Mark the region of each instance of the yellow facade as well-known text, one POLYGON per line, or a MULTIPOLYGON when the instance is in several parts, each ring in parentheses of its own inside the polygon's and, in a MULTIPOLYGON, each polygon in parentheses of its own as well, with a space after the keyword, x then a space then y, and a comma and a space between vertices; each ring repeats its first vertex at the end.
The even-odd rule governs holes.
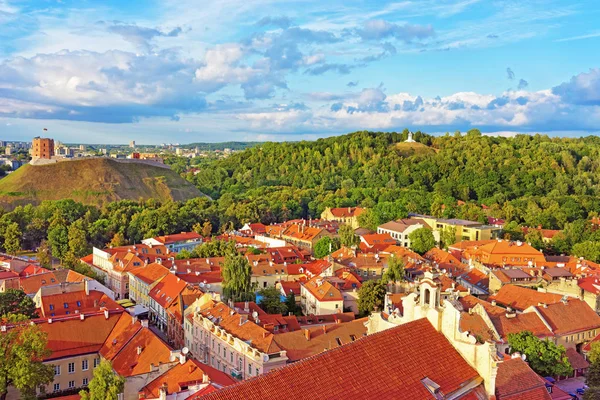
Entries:
POLYGON ((81 355, 52 360, 43 363, 54 366, 55 374, 53 382, 45 387, 44 390, 47 393, 56 393, 75 388, 81 388, 87 386, 92 379, 94 368, 98 366, 100 362, 100 358, 97 352, 84 355, 81 355))

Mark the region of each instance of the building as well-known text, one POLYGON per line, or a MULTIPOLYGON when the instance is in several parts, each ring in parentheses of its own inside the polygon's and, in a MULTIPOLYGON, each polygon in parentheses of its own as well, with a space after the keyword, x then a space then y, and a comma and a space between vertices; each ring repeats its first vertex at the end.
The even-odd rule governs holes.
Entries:
POLYGON ((281 234, 281 238, 287 242, 296 246, 300 249, 304 249, 312 252, 315 244, 322 238, 326 236, 332 236, 326 229, 311 226, 304 223, 292 224, 285 229, 281 234))
POLYGON ((130 141, 129 146, 130 148, 134 148, 136 147, 136 143, 133 139, 132 141, 130 141))
POLYGON ((354 229, 359 228, 358 216, 366 210, 364 208, 356 207, 330 208, 328 206, 321 214, 321 219, 328 221, 336 221, 345 224, 350 225, 354 229))
POLYGON ((563 299, 563 296, 558 294, 549 293, 515 285, 505 285, 494 295, 489 298, 490 301, 495 301, 496 304, 522 312, 529 307, 540 304, 548 305, 558 303, 563 299))
MULTIPOLYGON (((425 228, 432 229, 424 221, 413 219, 399 219, 401 220, 391 221, 379 226, 377 229, 377 233, 382 234, 387 233, 394 239, 399 246, 409 248, 411 244, 410 242, 409 235, 417 229, 425 228)), ((434 237, 437 243, 440 240, 438 231, 434 231, 434 237)))
POLYGON ((143 387, 138 394, 138 399, 154 400, 173 400, 190 398, 191 395, 208 393, 236 383, 236 381, 228 375, 209 366, 192 359, 188 359, 183 363, 178 364, 143 387))
POLYGON ((149 294, 152 289, 163 277, 169 273, 168 269, 160 264, 156 263, 150 263, 141 268, 128 271, 129 279, 129 298, 147 309, 149 308, 150 300, 149 294))
POLYGON ((148 295, 149 299, 149 319, 161 330, 167 332, 167 308, 169 308, 173 302, 175 302, 187 286, 187 282, 170 273, 162 277, 150 291, 148 295))
POLYGON ((526 243, 519 241, 515 242, 500 239, 492 241, 472 244, 462 251, 462 258, 471 264, 483 270, 491 268, 500 268, 508 266, 529 267, 546 263, 546 259, 543 253, 526 243))
POLYGON ((141 243, 150 246, 164 246, 171 252, 179 252, 183 250, 191 251, 198 245, 202 244, 202 236, 195 232, 182 232, 178 234, 158 236, 154 238, 143 239, 141 243))
POLYGON ((305 315, 313 315, 332 314, 343 311, 343 305, 344 301, 341 291, 327 280, 319 276, 316 276, 301 286, 301 304, 302 310, 305 315))
POLYGON ((426 320, 422 319, 378 333, 372 332, 367 336, 276 370, 265 375, 209 394, 202 399, 209 400, 230 400, 258 398, 287 398, 299 400, 328 399, 333 400, 360 399, 456 399, 460 398, 479 399, 487 398, 482 378, 476 369, 469 365, 453 345, 426 320), (415 339, 424 344, 415 346, 415 339))
POLYGON ((415 214, 410 214, 411 218, 419 220, 424 222, 431 227, 434 231, 441 232, 447 229, 455 229, 456 239, 457 242, 464 241, 471 241, 488 240, 496 238, 500 235, 502 228, 494 225, 485 225, 479 222, 457 219, 448 219, 438 218, 431 216, 415 214))
POLYGON ((50 138, 34 137, 32 145, 32 160, 41 159, 51 159, 55 155, 55 151, 54 140, 50 138))
POLYGON ((388 248, 388 247, 396 244, 396 240, 388 233, 377 233, 375 234, 367 234, 360 236, 360 242, 359 246, 360 250, 364 253, 378 253, 388 248))
POLYGON ((271 370, 285 365, 288 359, 285 351, 280 348, 274 340, 274 334, 258 325, 247 315, 238 313, 232 308, 223 303, 211 300, 203 306, 195 306, 186 314, 185 323, 185 333, 186 343, 189 343, 192 354, 199 360, 238 379, 246 379, 264 374, 271 370))
POLYGON ((489 287, 490 293, 498 292, 503 286, 508 285, 531 286, 531 287, 539 285, 543 279, 537 274, 537 271, 532 269, 530 274, 519 268, 500 268, 498 269, 493 269, 489 275, 489 287))

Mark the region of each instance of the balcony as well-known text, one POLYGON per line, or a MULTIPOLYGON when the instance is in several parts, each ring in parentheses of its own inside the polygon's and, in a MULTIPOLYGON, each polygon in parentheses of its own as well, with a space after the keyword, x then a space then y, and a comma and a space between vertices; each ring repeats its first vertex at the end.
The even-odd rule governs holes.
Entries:
POLYGON ((243 379, 242 372, 236 369, 233 368, 229 371, 231 371, 231 376, 237 379, 243 379))

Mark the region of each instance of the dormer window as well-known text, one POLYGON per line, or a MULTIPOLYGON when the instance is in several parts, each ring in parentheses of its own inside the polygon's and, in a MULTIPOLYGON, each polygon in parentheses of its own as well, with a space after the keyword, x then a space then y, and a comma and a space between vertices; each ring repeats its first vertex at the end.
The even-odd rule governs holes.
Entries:
POLYGON ((63 304, 65 309, 68 309, 69 307, 68 303, 65 303, 63 304))

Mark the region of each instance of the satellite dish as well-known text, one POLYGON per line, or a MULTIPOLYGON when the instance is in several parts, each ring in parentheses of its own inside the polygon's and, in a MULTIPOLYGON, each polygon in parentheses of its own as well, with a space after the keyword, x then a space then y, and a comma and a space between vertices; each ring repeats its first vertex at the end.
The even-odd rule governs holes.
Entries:
POLYGON ((187 355, 189 353, 189 349, 187 347, 183 347, 182 349, 182 353, 183 355, 187 355))
POLYGON ((252 316, 255 320, 258 316, 258 313, 255 311, 252 312, 252 316))
POLYGON ((201 286, 203 288, 205 285, 202 281, 200 284, 200 288, 201 286))
POLYGON ((206 288, 209 289, 210 289, 210 284, 206 284, 206 288))

